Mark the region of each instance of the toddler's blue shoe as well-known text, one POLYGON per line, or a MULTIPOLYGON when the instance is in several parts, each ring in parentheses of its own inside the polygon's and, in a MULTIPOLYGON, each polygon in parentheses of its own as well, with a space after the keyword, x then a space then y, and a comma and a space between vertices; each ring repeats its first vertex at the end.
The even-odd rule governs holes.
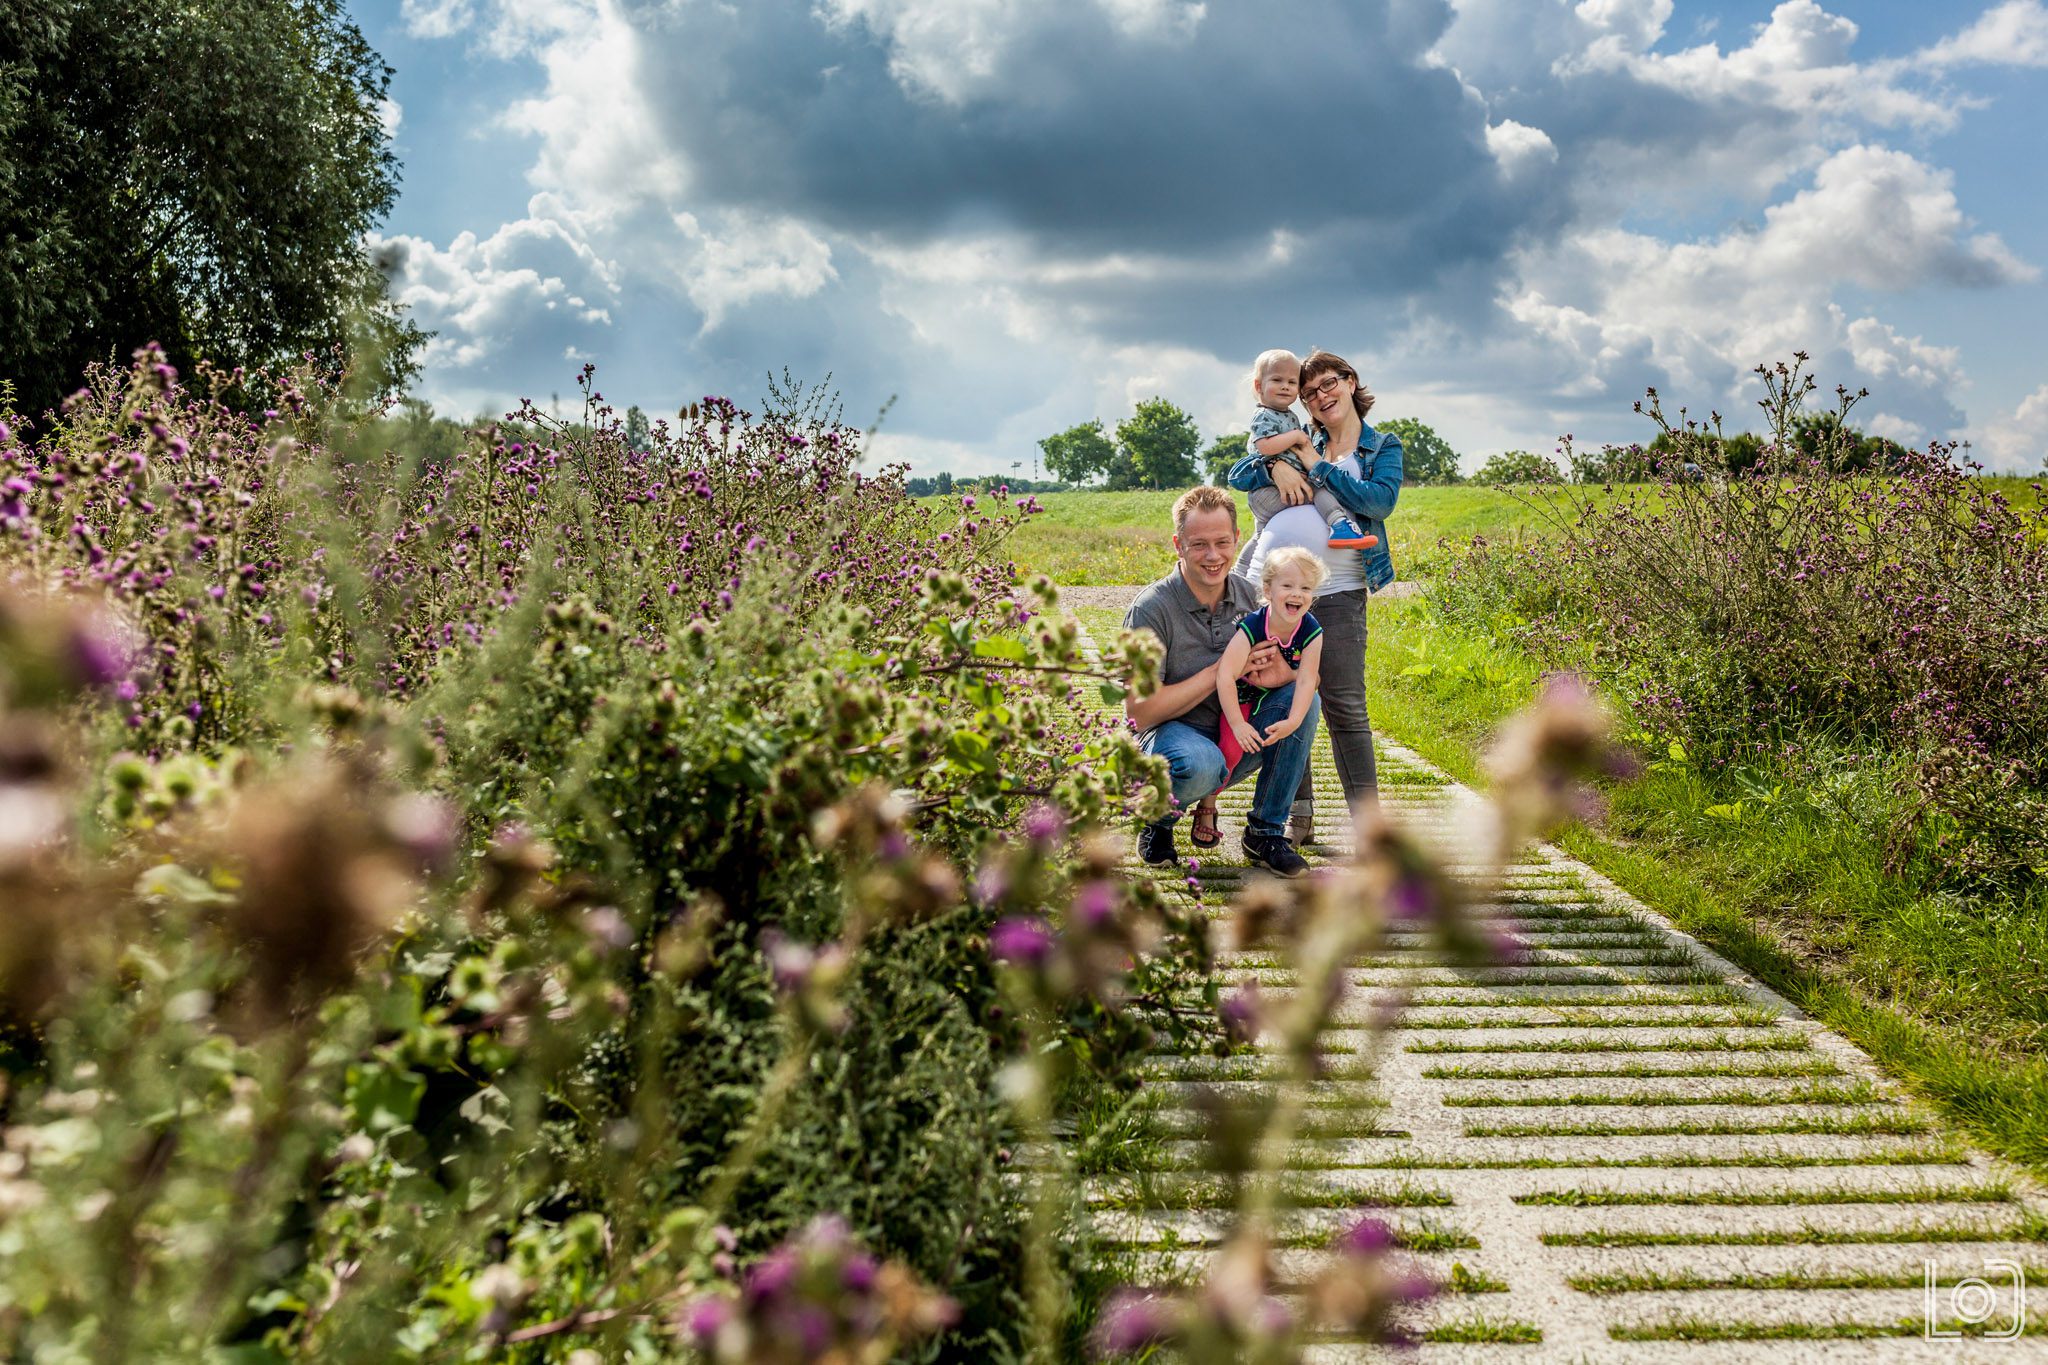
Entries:
POLYGON ((1329 525, 1327 548, 1335 550, 1360 550, 1372 548, 1378 545, 1380 539, 1375 535, 1361 532, 1349 517, 1341 517, 1329 525))

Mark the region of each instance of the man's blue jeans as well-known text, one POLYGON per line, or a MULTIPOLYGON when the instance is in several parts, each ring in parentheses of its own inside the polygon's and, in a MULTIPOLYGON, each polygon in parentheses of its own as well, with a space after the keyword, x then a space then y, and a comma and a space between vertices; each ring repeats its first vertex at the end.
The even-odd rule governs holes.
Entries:
MULTIPOLYGON (((1173 795, 1182 810, 1257 771, 1257 779, 1247 829, 1253 835, 1283 835, 1295 793, 1307 770, 1320 715, 1320 698, 1315 699, 1302 726, 1276 744, 1243 756, 1235 771, 1225 774, 1223 753, 1215 741, 1196 728, 1176 720, 1165 721, 1145 738, 1144 751, 1165 758, 1170 770, 1173 795)), ((1270 703, 1283 716, 1291 705, 1293 687, 1291 683, 1271 694, 1270 703)), ((1169 827, 1179 818, 1176 812, 1158 822, 1169 827)))

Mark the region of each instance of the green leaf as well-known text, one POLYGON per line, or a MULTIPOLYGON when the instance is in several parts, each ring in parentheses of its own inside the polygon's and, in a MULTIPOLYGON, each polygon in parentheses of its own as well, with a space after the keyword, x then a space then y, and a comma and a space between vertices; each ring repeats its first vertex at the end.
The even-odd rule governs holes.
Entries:
POLYGON ((1688 761, 1688 755, 1686 749, 1678 740, 1674 739, 1669 744, 1667 752, 1670 759, 1678 763, 1684 763, 1688 761))
POLYGON ((1730 804, 1707 806, 1704 813, 1713 818, 1731 821, 1739 821, 1743 818, 1744 803, 1740 799, 1730 804))
POLYGON ((1108 681, 1101 684, 1099 691, 1102 700, 1105 704, 1114 705, 1124 701, 1128 694, 1128 690, 1123 684, 1113 681, 1108 681))
POLYGON ((1028 658, 1028 651, 1022 642, 1010 637, 1001 636, 977 641, 972 652, 977 657, 994 658, 1020 662, 1028 658))
POLYGON ((416 1117, 426 1087, 424 1079, 416 1073, 388 1063, 371 1063, 350 1068, 347 1079, 347 1100, 360 1126, 370 1133, 382 1133, 409 1126, 416 1117))

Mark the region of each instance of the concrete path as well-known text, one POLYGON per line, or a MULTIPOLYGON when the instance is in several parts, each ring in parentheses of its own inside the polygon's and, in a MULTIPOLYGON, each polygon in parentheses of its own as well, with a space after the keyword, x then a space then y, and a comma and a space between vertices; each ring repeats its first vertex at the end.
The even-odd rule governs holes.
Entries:
MULTIPOLYGON (((1347 1019, 1362 1023, 1386 991, 1412 991, 1391 1034, 1336 1033, 1332 1077, 1317 1096, 1280 1268, 1292 1284, 1308 1278, 1330 1233, 1373 1204, 1407 1237, 1414 1259, 1454 1287, 1418 1315, 1422 1361, 1738 1362, 1769 1355, 1780 1361, 2048 1361, 2048 1204, 2037 1186, 1969 1147, 1890 1083, 1860 1051, 1555 847, 1535 846, 1508 870, 1499 894, 1476 912, 1523 947, 1516 966, 1476 970, 1446 967, 1413 935, 1354 965, 1347 1019), (2031 1316, 2018 1340, 1927 1338, 1929 1295, 1939 1320, 1977 1319, 1980 1334, 2011 1326, 2017 1276, 2031 1283, 2031 1316)), ((1095 1187, 1102 1225, 1154 1282, 1196 1276, 1230 1226, 1213 1182, 1204 1179, 1192 1095, 1203 1085, 1255 1103, 1272 1070, 1265 1058, 1159 1054, 1150 1064, 1160 1140, 1156 1169, 1095 1187)), ((1472 862, 1460 809, 1483 799, 1404 748, 1381 741, 1383 800, 1391 816, 1436 842, 1451 864, 1472 862)), ((1219 913, 1247 873, 1238 849, 1250 784, 1223 796, 1225 843, 1199 866, 1200 903, 1219 913)), ((1315 768, 1329 846, 1307 850, 1320 862, 1346 857, 1350 832, 1329 818, 1343 807, 1325 746, 1315 768)), ((1229 957, 1222 974, 1285 990, 1289 975, 1267 955, 1229 957)), ((1316 1362, 1395 1358, 1387 1349, 1333 1341, 1314 1348, 1316 1362)), ((1131 862, 1129 870, 1186 899, 1186 865, 1156 871, 1131 862)))

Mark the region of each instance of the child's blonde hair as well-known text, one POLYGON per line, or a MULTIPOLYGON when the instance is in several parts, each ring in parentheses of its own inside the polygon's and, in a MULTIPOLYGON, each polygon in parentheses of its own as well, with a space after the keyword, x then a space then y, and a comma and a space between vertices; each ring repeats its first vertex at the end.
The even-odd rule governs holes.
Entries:
POLYGON ((1270 597, 1272 582, 1283 569, 1294 568, 1302 573, 1311 592, 1320 586, 1327 575, 1327 566, 1322 558, 1309 549, 1298 546, 1284 546, 1272 550, 1263 561, 1260 573, 1260 587, 1262 596, 1270 597))
POLYGON ((1285 349, 1276 348, 1264 351, 1256 358, 1250 377, 1252 384, 1255 389, 1272 370, 1278 367, 1282 361, 1291 362, 1298 370, 1303 362, 1292 352, 1285 349))

